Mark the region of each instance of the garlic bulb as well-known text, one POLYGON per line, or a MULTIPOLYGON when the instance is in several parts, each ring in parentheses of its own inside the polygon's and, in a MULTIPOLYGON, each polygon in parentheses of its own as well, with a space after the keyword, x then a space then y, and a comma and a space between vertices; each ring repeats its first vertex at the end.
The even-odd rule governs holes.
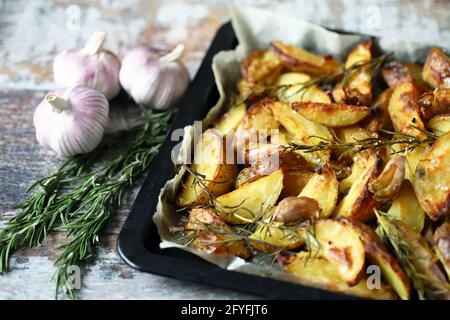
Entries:
POLYGON ((54 150, 61 157, 68 157, 77 154, 89 152, 95 148, 100 142, 103 136, 105 128, 108 122, 108 117, 109 105, 105 96, 101 93, 90 88, 82 86, 73 86, 68 88, 57 90, 53 93, 49 93, 41 103, 36 108, 34 114, 34 122, 37 140, 44 148, 54 150))
POLYGON ((163 50, 151 47, 141 47, 134 49, 127 54, 122 61, 120 73, 120 82, 122 86, 134 100, 138 104, 151 107, 158 110, 164 110, 172 107, 185 91, 189 83, 189 74, 183 63, 179 60, 184 50, 184 46, 180 44, 173 51, 169 53, 163 50))
POLYGON ((105 32, 95 32, 90 38, 83 49, 66 51, 59 54, 55 57, 53 68, 54 82, 59 87, 67 87, 75 85, 83 85, 101 92, 110 100, 118 94, 121 88, 119 82, 120 60, 111 52, 103 49, 103 45, 105 40, 105 32))

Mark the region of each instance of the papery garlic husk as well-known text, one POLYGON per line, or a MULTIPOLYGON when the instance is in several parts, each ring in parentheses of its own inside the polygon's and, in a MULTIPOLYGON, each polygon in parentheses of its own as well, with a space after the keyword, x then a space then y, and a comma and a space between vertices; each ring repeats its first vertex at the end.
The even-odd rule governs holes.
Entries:
POLYGON ((68 88, 57 90, 53 93, 49 93, 37 107, 34 113, 34 123, 36 131, 36 137, 38 141, 44 148, 53 150, 57 153, 59 157, 69 157, 77 154, 86 153, 93 150, 101 142, 108 120, 109 105, 105 96, 101 93, 88 87, 80 86, 73 86, 68 88))
POLYGON ((54 61, 53 68, 54 82, 59 87, 67 87, 77 85, 82 85, 96 90, 104 94, 108 100, 112 99, 120 92, 121 88, 119 80, 120 62, 116 55, 109 51, 103 49, 106 34, 103 32, 95 32, 87 42, 84 48, 77 50, 69 50, 61 53, 56 56, 54 61))
POLYGON ((179 60, 184 50, 184 46, 180 44, 171 52, 151 47, 141 47, 134 49, 127 54, 122 61, 120 73, 120 83, 136 103, 159 110, 165 110, 173 107, 186 90, 189 83, 189 74, 187 69, 183 63, 179 60))

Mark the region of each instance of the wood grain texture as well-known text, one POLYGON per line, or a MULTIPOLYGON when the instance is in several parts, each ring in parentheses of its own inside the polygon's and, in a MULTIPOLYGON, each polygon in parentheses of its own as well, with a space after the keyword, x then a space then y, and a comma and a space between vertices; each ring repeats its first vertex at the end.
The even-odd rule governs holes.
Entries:
MULTIPOLYGON (((183 1, 179 0, 163 1, 133 0, 122 1, 104 0, 91 1, 51 0, 0 0, 0 226, 14 216, 13 204, 25 198, 25 191, 31 182, 46 175, 55 169, 59 162, 52 154, 41 149, 35 140, 32 119, 33 110, 48 90, 53 89, 51 70, 52 59, 57 52, 80 46, 92 31, 103 30, 109 34, 106 46, 122 57, 127 50, 139 44, 149 44, 170 48, 182 41, 186 46, 186 53, 183 59, 193 77, 216 30, 228 17, 224 1, 183 1)), ((247 0, 238 2, 264 8, 325 25, 330 27, 398 38, 409 38, 428 43, 450 42, 450 3, 446 0, 434 1, 415 1, 399 0, 377 1, 335 0, 313 1, 306 0, 292 1, 247 0)), ((115 247, 116 237, 127 215, 138 188, 128 195, 124 207, 117 213, 104 232, 97 258, 90 262, 80 299, 240 299, 253 297, 224 290, 206 287, 148 274, 140 273, 126 266, 117 255, 115 247)), ((53 285, 50 281, 58 246, 65 240, 65 234, 57 232, 52 235, 39 248, 19 250, 12 261, 10 273, 0 277, 0 299, 53 299, 53 285)), ((123 108, 123 99, 111 107, 113 119, 125 118, 132 119, 139 112, 134 108, 123 108)), ((111 130, 120 125, 118 120, 111 130)))

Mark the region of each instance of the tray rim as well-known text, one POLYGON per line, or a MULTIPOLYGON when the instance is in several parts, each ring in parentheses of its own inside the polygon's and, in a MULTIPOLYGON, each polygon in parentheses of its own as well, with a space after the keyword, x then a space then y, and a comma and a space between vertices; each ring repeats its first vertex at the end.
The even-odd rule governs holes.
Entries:
MULTIPOLYGON (((216 87, 211 65, 214 55, 220 51, 234 49, 237 44, 237 40, 230 20, 221 25, 216 33, 204 58, 182 101, 188 101, 181 103, 169 129, 167 137, 149 170, 117 239, 116 246, 120 257, 129 266, 142 272, 151 273, 209 286, 222 288, 271 299, 296 299, 317 300, 322 299, 343 300, 359 300, 359 297, 301 284, 224 269, 214 265, 204 260, 195 261, 180 257, 162 254, 152 251, 144 245, 145 238, 150 232, 149 226, 156 229, 152 218, 156 210, 160 188, 174 175, 170 172, 167 179, 161 179, 159 187, 151 180, 158 170, 159 164, 167 162, 167 154, 174 144, 169 138, 175 128, 191 124, 192 112, 184 105, 189 104, 189 100, 197 100, 197 91, 205 91, 199 84, 205 81, 204 77, 210 78, 209 91, 216 87), (149 210, 149 202, 154 202, 153 209, 149 210), (142 217, 146 218, 146 222, 138 221, 142 217), (147 197, 148 193, 153 196, 147 197), (152 194, 152 190, 157 192, 152 194)), ((357 34, 341 30, 324 27, 328 30, 342 34, 357 34)), ((205 115, 211 106, 207 104, 204 108, 205 115)), ((170 248, 181 252, 187 252, 174 248, 170 248)), ((368 35, 362 35, 371 38, 375 37, 368 35)))

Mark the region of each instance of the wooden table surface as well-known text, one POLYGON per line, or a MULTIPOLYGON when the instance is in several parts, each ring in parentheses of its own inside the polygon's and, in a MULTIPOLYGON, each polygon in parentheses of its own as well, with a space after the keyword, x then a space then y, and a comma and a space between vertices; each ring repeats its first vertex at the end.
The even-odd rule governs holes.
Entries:
MULTIPOLYGON (((182 41, 186 46, 184 60, 193 77, 216 30, 228 17, 225 1, 212 1, 86 0, 73 1, 65 0, 0 0, 0 227, 15 214, 13 205, 25 198, 25 191, 31 182, 52 172, 59 164, 58 159, 41 149, 35 140, 32 119, 33 110, 48 90, 53 88, 51 70, 52 60, 56 53, 66 49, 80 47, 91 32, 98 30, 106 31, 108 35, 106 46, 122 57, 128 49, 143 43, 170 48, 182 41)), ((314 1, 306 0, 290 1, 249 0, 238 2, 276 11, 331 27, 372 34, 411 39, 428 43, 448 43, 450 39, 450 6, 448 0, 432 1, 415 1, 399 0, 377 1, 338 0, 314 1)), ((233 292, 138 272, 121 261, 115 249, 116 238, 136 194, 137 189, 129 196, 122 210, 116 214, 105 231, 96 258, 89 263, 80 299, 240 299, 253 297, 233 292)), ((15 254, 11 264, 12 271, 0 277, 0 299, 51 299, 55 296, 51 279, 54 261, 58 254, 58 247, 65 239, 65 233, 54 233, 38 248, 21 250, 15 254)), ((136 110, 124 109, 119 105, 113 105, 112 114, 131 116, 136 114, 136 110)))

